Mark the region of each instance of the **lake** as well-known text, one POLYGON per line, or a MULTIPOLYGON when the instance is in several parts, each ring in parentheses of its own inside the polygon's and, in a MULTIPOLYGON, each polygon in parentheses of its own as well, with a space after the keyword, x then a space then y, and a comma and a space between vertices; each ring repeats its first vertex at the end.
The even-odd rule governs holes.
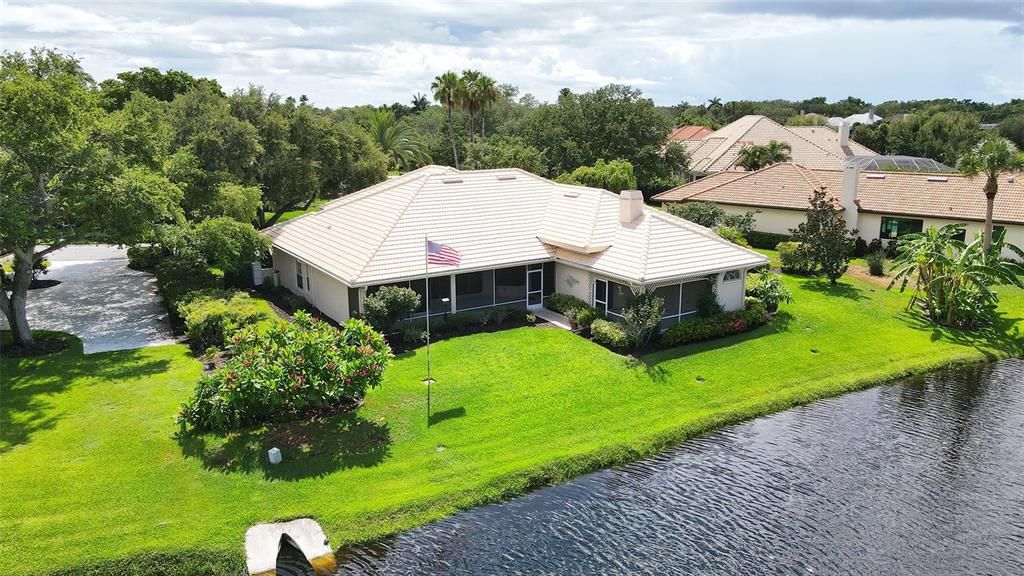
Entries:
POLYGON ((1003 362, 947 371, 829 399, 730 427, 684 443, 657 456, 622 467, 593 473, 504 502, 468 511, 372 544, 339 552, 339 574, 781 574, 963 574, 1020 575, 1024 569, 1024 359, 1003 362))

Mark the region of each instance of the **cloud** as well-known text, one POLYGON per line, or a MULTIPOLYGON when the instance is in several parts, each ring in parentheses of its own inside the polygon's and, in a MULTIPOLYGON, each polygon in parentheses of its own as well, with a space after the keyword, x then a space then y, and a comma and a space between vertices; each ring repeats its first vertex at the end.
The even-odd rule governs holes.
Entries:
POLYGON ((475 68, 549 101, 562 86, 581 91, 611 82, 634 84, 661 104, 719 96, 727 99, 857 95, 871 99, 949 96, 1002 100, 1014 84, 994 82, 1024 68, 1019 39, 1024 27, 1019 3, 981 2, 966 8, 960 2, 688 2, 674 5, 658 2, 581 4, 549 1, 497 2, 298 0, 171 1, 85 0, 32 4, 18 0, 4 1, 0 30, 4 49, 23 50, 39 44, 74 52, 98 80, 144 64, 215 77, 228 89, 255 83, 286 95, 308 94, 316 104, 333 106, 408 100, 413 92, 426 91, 433 76, 447 69, 475 68))

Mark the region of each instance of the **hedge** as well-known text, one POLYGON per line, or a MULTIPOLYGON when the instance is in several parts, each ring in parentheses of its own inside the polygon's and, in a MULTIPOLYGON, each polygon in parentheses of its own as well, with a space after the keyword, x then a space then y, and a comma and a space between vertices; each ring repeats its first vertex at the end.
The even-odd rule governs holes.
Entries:
POLYGON ((791 236, 786 234, 772 233, 766 232, 752 231, 746 234, 746 239, 750 246, 754 248, 774 250, 779 243, 791 241, 791 236))
POLYGON ((621 326, 615 322, 602 319, 594 319, 590 328, 593 341, 604 346, 615 349, 625 349, 630 345, 630 341, 629 337, 621 326))
POLYGON ((769 316, 765 304, 756 298, 746 297, 744 310, 723 313, 712 317, 683 320, 669 328, 662 336, 662 343, 669 346, 674 346, 722 337, 747 331, 767 323, 769 316))
POLYGON ((185 324, 187 336, 193 349, 202 351, 212 347, 223 348, 233 333, 244 327, 270 321, 277 320, 276 316, 265 300, 251 298, 247 293, 239 291, 214 290, 193 291, 179 299, 177 310, 185 324))

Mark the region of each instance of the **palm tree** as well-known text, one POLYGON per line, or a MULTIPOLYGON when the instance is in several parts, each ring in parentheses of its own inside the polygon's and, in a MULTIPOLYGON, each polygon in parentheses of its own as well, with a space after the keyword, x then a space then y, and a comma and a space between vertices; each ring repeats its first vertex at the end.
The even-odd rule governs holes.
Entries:
POLYGON ((433 98, 444 106, 447 112, 447 118, 449 137, 452 148, 454 163, 456 168, 459 168, 459 163, 453 128, 452 117, 453 110, 460 104, 460 98, 462 94, 461 81, 454 71, 448 71, 441 75, 436 77, 431 86, 433 94, 433 98))
POLYGON ((466 70, 462 72, 461 80, 462 106, 469 115, 468 137, 472 142, 475 130, 475 117, 480 108, 480 96, 478 83, 482 76, 481 72, 474 70, 466 70))
POLYGON ((501 98, 502 94, 494 79, 486 75, 481 75, 476 82, 476 95, 479 101, 479 105, 481 124, 481 138, 485 138, 486 118, 485 114, 486 110, 501 98))
POLYGON ((706 108, 709 114, 714 116, 723 108, 722 102, 720 97, 714 97, 709 99, 706 108))
POLYGON ((791 153, 792 149, 789 143, 770 140, 767 144, 763 146, 763 153, 766 166, 782 162, 786 162, 791 160, 791 153))
POLYGON ((766 145, 750 145, 740 150, 738 158, 738 164, 746 170, 753 171, 781 162, 791 161, 791 147, 788 143, 771 140, 766 145))
POLYGON ((988 136, 973 150, 969 152, 960 159, 958 167, 961 173, 972 178, 983 173, 987 180, 984 189, 987 202, 984 235, 984 250, 987 255, 990 251, 992 244, 993 218, 994 201, 998 192, 998 178, 1003 173, 1015 172, 1024 170, 1024 157, 1011 142, 998 136, 988 136))
POLYGON ((416 92, 411 102, 412 105, 413 113, 419 113, 425 111, 429 105, 429 101, 426 95, 416 92))
POLYGON ((381 109, 372 113, 367 124, 364 129, 370 137, 389 158, 390 164, 395 167, 401 169, 427 164, 431 161, 430 156, 422 142, 418 138, 412 127, 402 120, 396 120, 394 112, 388 109, 381 109))

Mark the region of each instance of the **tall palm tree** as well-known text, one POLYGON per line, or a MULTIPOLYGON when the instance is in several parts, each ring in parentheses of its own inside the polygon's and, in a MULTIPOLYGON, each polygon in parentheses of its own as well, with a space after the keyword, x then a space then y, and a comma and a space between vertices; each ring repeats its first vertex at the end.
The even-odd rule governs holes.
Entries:
POLYGON ((479 110, 481 123, 481 138, 485 138, 486 120, 485 111, 502 97, 501 92, 494 79, 486 75, 481 75, 479 79, 475 82, 476 90, 475 92, 478 99, 479 110))
POLYGON ((717 97, 709 98, 706 108, 709 114, 714 116, 721 110, 723 106, 721 98, 717 97))
POLYGON ((770 140, 766 145, 750 145, 740 150, 737 163, 747 171, 755 171, 774 164, 791 160, 791 146, 787 143, 774 140, 770 140))
POLYGON ((460 99, 462 95, 462 83, 459 77, 452 71, 448 71, 434 79, 431 86, 433 94, 433 98, 444 106, 447 112, 447 118, 449 137, 452 148, 454 163, 457 169, 459 164, 457 149, 454 136, 452 117, 453 110, 460 105, 460 99))
POLYGON ((983 250, 987 255, 990 251, 992 243, 994 201, 998 192, 998 179, 1001 174, 1015 172, 1024 171, 1024 154, 1018 151, 1014 144, 1000 136, 990 135, 983 140, 975 149, 969 152, 960 159, 958 166, 960 172, 971 178, 983 174, 986 178, 984 191, 987 200, 983 250))
POLYGON ((413 128, 408 125, 405 121, 396 119, 394 112, 388 109, 381 109, 372 113, 364 129, 370 137, 389 158, 389 163, 399 169, 405 169, 429 163, 431 159, 424 144, 419 140, 413 128))
POLYGON ((472 142, 475 130, 475 117, 480 108, 480 96, 479 91, 480 87, 478 83, 482 76, 480 72, 476 70, 464 70, 461 77, 462 87, 462 106, 469 115, 468 137, 472 142))
POLYGON ((763 157, 767 165, 771 165, 777 163, 790 161, 792 148, 789 143, 770 140, 767 144, 763 146, 763 157))

